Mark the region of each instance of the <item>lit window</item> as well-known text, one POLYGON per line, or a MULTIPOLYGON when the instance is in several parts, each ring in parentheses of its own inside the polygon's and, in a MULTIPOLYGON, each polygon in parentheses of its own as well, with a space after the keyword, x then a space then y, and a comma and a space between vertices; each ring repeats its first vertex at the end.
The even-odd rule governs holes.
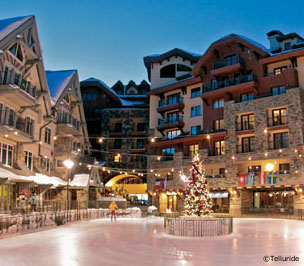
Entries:
POLYGON ((197 144, 192 144, 194 145, 190 145, 189 148, 190 156, 193 157, 198 153, 199 149, 199 145, 197 144))
POLYGON ((120 154, 116 155, 114 157, 114 162, 121 162, 121 158, 120 154))

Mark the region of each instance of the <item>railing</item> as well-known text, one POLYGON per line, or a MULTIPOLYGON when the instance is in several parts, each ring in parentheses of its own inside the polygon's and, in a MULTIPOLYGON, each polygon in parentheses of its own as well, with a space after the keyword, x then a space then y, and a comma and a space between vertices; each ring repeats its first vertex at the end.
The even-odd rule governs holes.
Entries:
POLYGON ((36 97, 36 86, 31 85, 31 82, 24 79, 21 74, 17 74, 14 70, 15 69, 9 69, 11 70, 4 71, 0 71, 0 85, 15 85, 19 87, 21 89, 26 92, 33 97, 36 97))
POLYGON ((173 160, 173 156, 175 155, 167 153, 162 153, 164 154, 160 155, 157 157, 156 158, 157 161, 168 161, 173 160), (157 158, 160 157, 160 160, 157 158))
POLYGON ((67 114, 65 115, 59 115, 58 119, 57 120, 57 124, 63 124, 72 125, 75 129, 79 130, 80 128, 80 121, 79 121, 71 115, 67 114))
POLYGON ((252 74, 252 75, 241 76, 236 78, 228 79, 223 81, 219 81, 212 84, 207 84, 203 85, 203 93, 223 88, 237 85, 253 81, 257 81, 258 80, 256 76, 252 74))
POLYGON ((161 125, 165 125, 174 123, 179 122, 183 122, 183 116, 181 115, 179 115, 177 116, 164 118, 163 120, 163 118, 159 118, 158 120, 158 124, 159 126, 161 125))
POLYGON ((168 100, 170 99, 167 98, 166 100, 161 100, 159 101, 159 105, 157 106, 161 107, 168 106, 180 103, 183 103, 183 97, 177 97, 173 99, 168 100))
POLYGON ((248 122, 236 123, 236 131, 250 130, 254 129, 254 123, 255 122, 252 121, 248 122))
POLYGON ((16 129, 20 130, 25 133, 32 136, 33 134, 34 129, 34 125, 28 120, 27 119, 17 115, 15 112, 10 111, 6 111, 0 110, 0 125, 3 125, 15 128, 16 129))
POLYGON ((247 145, 237 145, 237 153, 246 153, 255 151, 255 148, 253 144, 249 144, 247 145))
POLYGON ((236 57, 231 58, 231 61, 226 60, 226 59, 218 61, 213 64, 213 70, 219 69, 225 67, 235 65, 239 63, 242 64, 244 64, 244 59, 238 56, 234 56, 236 57))
POLYGON ((290 215, 294 215, 294 211, 293 207, 288 208, 286 207, 281 207, 283 208, 277 207, 257 208, 253 207, 243 207, 241 211, 243 215, 244 214, 273 214, 290 215))
POLYGON ((270 141, 268 143, 268 149, 271 150, 282 149, 287 148, 289 147, 289 143, 288 140, 282 142, 278 141, 277 142, 275 141, 276 142, 270 141))
POLYGON ((274 117, 270 117, 266 120, 268 121, 268 125, 269 127, 281 125, 286 125, 288 122, 287 116, 272 116, 274 117))
POLYGON ((109 132, 120 133, 122 133, 122 126, 117 126, 119 127, 114 126, 110 126, 109 132))

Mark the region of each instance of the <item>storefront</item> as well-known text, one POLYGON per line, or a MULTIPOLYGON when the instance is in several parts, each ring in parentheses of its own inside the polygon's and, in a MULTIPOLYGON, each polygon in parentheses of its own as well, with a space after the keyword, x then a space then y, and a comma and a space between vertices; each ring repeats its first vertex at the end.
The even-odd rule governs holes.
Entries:
POLYGON ((212 203, 213 203, 212 209, 214 213, 229 213, 229 193, 226 191, 213 191, 209 193, 210 198, 212 199, 212 203))

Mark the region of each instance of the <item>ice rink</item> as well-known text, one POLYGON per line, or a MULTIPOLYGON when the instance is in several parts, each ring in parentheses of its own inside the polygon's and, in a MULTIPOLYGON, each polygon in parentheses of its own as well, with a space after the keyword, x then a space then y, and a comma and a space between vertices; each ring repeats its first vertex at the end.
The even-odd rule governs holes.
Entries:
POLYGON ((221 237, 211 237, 202 239, 175 237, 164 234, 163 229, 163 219, 159 218, 126 219, 122 218, 115 223, 108 220, 95 220, 83 222, 44 231, 2 239, 0 239, 0 265, 59 265, 63 266, 82 265, 88 266, 93 265, 165 265, 169 266, 180 265, 272 265, 276 264, 285 265, 304 265, 304 222, 292 220, 264 219, 234 219, 234 231, 232 235, 221 237), (301 262, 264 262, 263 257, 267 255, 272 256, 298 256, 301 262))

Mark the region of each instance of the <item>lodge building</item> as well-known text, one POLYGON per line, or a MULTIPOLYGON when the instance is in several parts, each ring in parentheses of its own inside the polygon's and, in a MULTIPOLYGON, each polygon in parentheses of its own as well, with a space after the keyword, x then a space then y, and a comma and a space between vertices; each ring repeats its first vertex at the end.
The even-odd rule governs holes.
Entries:
MULTIPOLYGON (((99 177, 92 168, 88 171, 87 166, 85 171, 78 169, 78 157, 89 156, 90 149, 79 84, 77 71, 46 72, 44 68, 43 57, 36 23, 34 15, 0 20, 0 213, 19 210, 16 199, 22 190, 27 194, 37 192, 39 204, 50 200, 57 201, 66 201, 67 185, 67 178, 66 169, 62 168, 63 149, 66 157, 69 153, 76 166, 77 172, 73 172, 70 178, 72 182, 82 200, 88 200, 89 183, 95 185, 95 191, 99 185, 95 182, 89 182, 92 170, 95 177, 99 177), (80 179, 87 178, 87 182, 77 182, 77 174, 81 174, 80 179)), ((71 192, 68 199, 77 199, 71 195, 76 194, 71 192)))
POLYGON ((265 210, 281 213, 290 213, 304 207, 304 198, 302 192, 303 182, 303 123, 304 111, 303 107, 304 93, 304 39, 296 33, 284 34, 279 31, 272 31, 267 34, 270 45, 269 49, 245 36, 234 34, 228 35, 212 43, 203 55, 198 55, 179 49, 174 49, 163 54, 144 57, 144 62, 151 82, 150 101, 150 136, 153 141, 146 146, 150 154, 159 155, 148 161, 147 171, 149 172, 148 181, 149 203, 158 207, 161 212, 170 212, 181 211, 185 191, 182 177, 188 176, 192 157, 197 153, 201 153, 214 205, 214 212, 227 212, 235 216, 252 212, 265 210), (156 179, 166 179, 166 185, 161 189, 155 189, 156 179), (249 182, 248 174, 255 172, 255 178, 249 182), (259 176, 266 176, 265 182, 259 180, 259 176), (246 178, 245 183, 240 182, 242 175, 246 178))

